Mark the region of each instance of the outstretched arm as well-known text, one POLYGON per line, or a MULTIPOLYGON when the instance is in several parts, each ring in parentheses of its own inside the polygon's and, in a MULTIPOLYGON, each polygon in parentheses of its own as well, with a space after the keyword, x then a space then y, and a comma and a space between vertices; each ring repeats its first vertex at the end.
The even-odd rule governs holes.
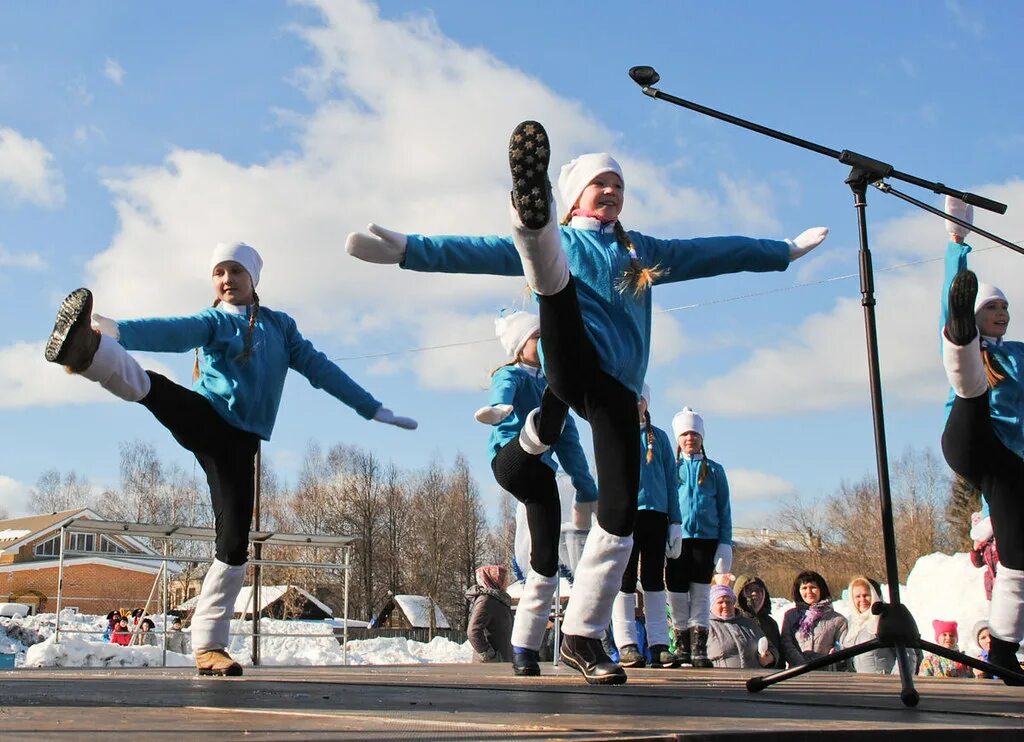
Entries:
POLYGON ((369 224, 366 233, 355 232, 348 235, 345 249, 356 258, 369 262, 388 264, 399 264, 402 268, 422 272, 458 273, 515 276, 523 276, 522 265, 511 237, 487 236, 474 237, 470 236, 444 235, 440 236, 408 235, 383 228, 375 224, 369 224))
POLYGON ((235 332, 235 327, 218 311, 205 310, 196 315, 183 317, 135 319, 115 321, 110 327, 111 320, 101 317, 96 323, 103 329, 104 333, 116 338, 125 349, 130 350, 157 352, 185 352, 212 343, 221 329, 232 336, 235 332))

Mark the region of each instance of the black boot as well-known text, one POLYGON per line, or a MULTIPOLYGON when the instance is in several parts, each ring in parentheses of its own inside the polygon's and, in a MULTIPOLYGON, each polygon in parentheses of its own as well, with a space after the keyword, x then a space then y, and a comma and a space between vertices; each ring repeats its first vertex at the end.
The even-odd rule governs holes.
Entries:
POLYGON ((509 147, 509 161, 513 181, 512 202, 524 225, 529 229, 539 229, 547 223, 550 217, 550 186, 547 175, 550 153, 549 141, 544 127, 536 121, 525 121, 516 126, 511 137, 509 147))
POLYGON ((633 668, 643 668, 646 664, 646 658, 640 653, 636 644, 629 644, 619 648, 619 654, 620 658, 619 663, 622 667, 633 668))
MULTIPOLYGON (((988 663, 1004 668, 1015 671, 1019 674, 1024 672, 1016 655, 1019 645, 991 636, 991 640, 988 663)), ((1024 681, 999 675, 1005 685, 1024 685, 1024 681)))
POLYGON ((684 665, 688 665, 691 663, 690 632, 686 629, 674 629, 673 632, 676 645, 674 653, 676 660, 677 666, 684 665))
POLYGON ((965 270, 958 273, 951 284, 949 291, 946 322, 944 332, 948 340, 956 346, 966 346, 976 337, 977 333, 974 305, 978 290, 978 281, 976 275, 971 271, 965 270))
POLYGON ((650 646, 651 658, 651 668, 662 668, 667 669, 676 667, 678 662, 675 655, 669 651, 668 646, 661 644, 650 646))
POLYGON ((90 366, 99 344, 100 336, 91 327, 92 294, 88 289, 79 288, 66 297, 59 308, 54 326, 45 348, 44 359, 67 367, 72 373, 80 373, 90 366))
POLYGON ((696 668, 711 668, 713 665, 707 656, 707 642, 709 630, 705 627, 699 625, 690 627, 691 641, 691 658, 692 666, 696 668))
POLYGON ((513 647, 512 663, 515 676, 537 676, 541 675, 539 663, 539 652, 519 647, 513 647))
POLYGON ((591 684, 621 684, 626 682, 626 674, 621 667, 613 662, 605 652, 599 639, 570 635, 565 635, 561 643, 560 656, 567 666, 582 673, 586 681, 591 684))

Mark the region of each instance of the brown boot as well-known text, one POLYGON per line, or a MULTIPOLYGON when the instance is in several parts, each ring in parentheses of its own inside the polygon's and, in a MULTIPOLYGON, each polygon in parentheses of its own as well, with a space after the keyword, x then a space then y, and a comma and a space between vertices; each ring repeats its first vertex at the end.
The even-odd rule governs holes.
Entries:
POLYGON ((234 661, 227 652, 221 649, 196 652, 195 658, 198 674, 204 676, 214 675, 219 676, 241 676, 243 671, 241 665, 234 661))
POLYGON ((66 297, 58 311, 54 326, 45 348, 45 360, 65 366, 71 373, 80 373, 90 366, 99 344, 100 334, 91 328, 92 293, 88 289, 79 288, 66 297))

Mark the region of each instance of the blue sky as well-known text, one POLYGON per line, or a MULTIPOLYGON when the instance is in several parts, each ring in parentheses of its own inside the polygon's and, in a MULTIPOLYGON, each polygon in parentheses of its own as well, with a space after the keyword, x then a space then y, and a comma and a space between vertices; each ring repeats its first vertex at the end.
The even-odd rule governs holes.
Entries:
MULTIPOLYGON (((308 337, 389 407, 422 422, 415 434, 365 422, 293 374, 267 455, 283 479, 293 484, 308 442, 360 444, 409 469, 467 454, 490 507, 498 496, 486 460, 486 431, 471 415, 486 399, 487 371, 503 360, 491 323, 499 308, 522 303, 522 280, 416 274, 357 262, 343 252, 345 235, 371 221, 412 233, 507 234, 505 149, 509 131, 524 117, 546 123, 558 165, 583 151, 610 151, 624 164, 627 190, 624 225, 658 236, 738 234, 783 238, 822 223, 833 230, 825 245, 785 273, 731 276, 659 287, 650 375, 654 423, 667 428, 674 412, 686 403, 706 415, 708 451, 730 472, 737 525, 760 525, 779 501, 818 498, 875 469, 859 290, 856 273, 856 223, 843 165, 644 96, 625 72, 636 63, 657 66, 664 91, 834 147, 864 152, 922 177, 979 192, 1010 204, 1006 217, 979 216, 980 223, 1012 240, 1024 239, 1022 63, 1016 49, 1024 11, 1010 3, 933 2, 716 6, 696 2, 604 3, 233 2, 215 3, 11 2, 0 6, 0 369, 0 501, 13 515, 25 512, 29 489, 45 469, 74 470, 100 488, 118 483, 118 442, 136 439, 152 442, 164 459, 192 470, 192 460, 141 407, 126 404, 42 361, 42 346, 60 298, 80 284, 95 289, 98 312, 117 318, 192 313, 211 302, 206 259, 215 242, 239 237, 258 247, 266 262, 259 292, 265 305, 290 312, 308 337), (478 340, 438 351, 408 350, 478 340)), ((869 197, 890 453, 910 447, 937 449, 945 387, 934 334, 945 232, 940 221, 873 190, 869 197)), ((979 253, 974 263, 984 279, 1001 284, 1014 304, 1023 300, 1024 262, 1001 248, 979 253)), ((186 381, 191 357, 143 356, 144 364, 186 381)), ((938 197, 907 186, 903 190, 937 205, 938 197)))

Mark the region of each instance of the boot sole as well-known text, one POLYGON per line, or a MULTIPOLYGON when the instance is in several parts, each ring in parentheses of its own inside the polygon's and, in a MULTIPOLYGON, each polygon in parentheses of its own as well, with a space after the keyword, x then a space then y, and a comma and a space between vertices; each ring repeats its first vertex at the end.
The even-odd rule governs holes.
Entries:
POLYGON ((642 660, 626 662, 620 660, 619 663, 620 667, 633 669, 646 667, 646 661, 642 660))
POLYGON ((220 677, 229 676, 235 677, 243 675, 242 667, 238 666, 234 666, 225 670, 217 670, 206 668, 197 668, 197 674, 200 676, 216 676, 220 677))
POLYGON ((519 677, 536 676, 540 676, 541 672, 539 667, 532 667, 528 668, 514 668, 514 675, 519 677))
POLYGON ((588 675, 585 669, 578 661, 571 657, 560 651, 560 657, 567 666, 582 674, 588 684, 601 685, 614 685, 623 684, 627 681, 627 677, 625 673, 615 675, 599 676, 594 676, 588 675))
POLYGON ((977 335, 977 328, 974 313, 974 304, 976 300, 978 289, 978 281, 976 275, 971 271, 962 271, 954 279, 950 286, 947 311, 946 334, 948 339, 955 345, 964 346, 970 343, 977 335))
POLYGON ((512 195, 513 204, 526 228, 537 230, 546 225, 550 217, 550 188, 547 174, 550 156, 549 139, 543 126, 535 121, 524 121, 515 127, 509 142, 509 165, 513 180, 512 195))
POLYGON ((44 355, 47 361, 63 365, 71 347, 66 345, 68 338, 85 322, 89 322, 92 303, 92 294, 88 289, 79 288, 66 297, 59 308, 54 326, 46 345, 44 355))

